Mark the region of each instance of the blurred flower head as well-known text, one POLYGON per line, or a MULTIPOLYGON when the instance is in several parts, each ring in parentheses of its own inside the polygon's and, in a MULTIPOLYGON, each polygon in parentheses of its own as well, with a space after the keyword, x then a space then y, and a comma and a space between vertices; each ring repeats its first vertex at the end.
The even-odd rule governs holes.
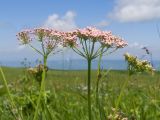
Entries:
POLYGON ((135 56, 129 54, 129 53, 125 53, 127 54, 124 54, 125 60, 127 61, 128 65, 128 69, 131 74, 138 72, 149 72, 153 73, 155 71, 150 63, 151 62, 149 62, 146 60, 141 60, 139 59, 135 56))
POLYGON ((20 41, 20 43, 24 45, 30 43, 32 40, 29 34, 30 32, 30 30, 25 30, 21 32, 20 32, 16 35, 18 40, 20 41))

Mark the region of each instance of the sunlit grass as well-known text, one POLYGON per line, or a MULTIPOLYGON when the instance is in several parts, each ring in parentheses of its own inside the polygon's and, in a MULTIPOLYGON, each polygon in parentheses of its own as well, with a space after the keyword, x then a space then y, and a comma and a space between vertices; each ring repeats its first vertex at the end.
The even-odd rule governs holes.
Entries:
MULTIPOLYGON (((87 91, 86 87, 87 71, 83 70, 71 71, 49 70, 47 74, 46 83, 46 89, 48 96, 48 100, 47 105, 43 105, 45 112, 39 115, 42 119, 53 120, 88 120, 87 105, 87 91)), ((146 119, 149 120, 158 120, 160 117, 160 82, 159 73, 157 73, 153 76, 147 74, 143 74, 133 75, 127 86, 124 91, 122 98, 118 107, 118 111, 124 115, 124 117, 127 117, 131 119, 142 120, 146 119)), ((37 95, 36 90, 32 89, 31 86, 34 88, 37 82, 31 79, 26 80, 24 76, 24 69, 20 68, 11 68, 3 67, 4 72, 7 80, 8 80, 10 89, 12 90, 12 94, 16 103, 18 107, 23 109, 24 120, 26 119, 33 120, 33 115, 31 111, 34 111, 34 104, 36 99, 35 98, 37 95), (30 94, 32 91, 32 95, 30 94)), ((127 71, 110 71, 101 82, 99 91, 100 101, 103 107, 106 117, 110 116, 114 114, 113 108, 115 108, 117 99, 124 82, 128 77, 127 71)), ((92 71, 92 77, 91 75, 92 85, 92 96, 91 96, 93 100, 92 111, 93 120, 100 120, 100 116, 96 107, 95 94, 94 95, 96 77, 97 75, 97 71, 92 71)), ((8 120, 9 118, 13 118, 13 117, 7 108, 6 110, 7 100, 6 96, 4 91, 0 98, 1 102, 0 103, 0 118, 4 120, 8 120)), ((2 81, 0 84, 2 87, 2 81)))

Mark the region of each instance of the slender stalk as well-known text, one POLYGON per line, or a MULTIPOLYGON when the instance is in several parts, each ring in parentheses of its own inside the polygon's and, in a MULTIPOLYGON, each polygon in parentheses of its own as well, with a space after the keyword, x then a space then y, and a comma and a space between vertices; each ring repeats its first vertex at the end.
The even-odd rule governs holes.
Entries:
POLYGON ((47 65, 47 56, 44 56, 43 62, 44 60, 44 66, 42 75, 42 79, 41 84, 40 93, 38 97, 37 104, 34 116, 33 120, 37 120, 38 112, 38 108, 39 110, 40 103, 42 96, 45 91, 45 82, 46 72, 45 68, 47 65))
POLYGON ((82 39, 80 39, 80 43, 82 44, 82 48, 85 53, 86 53, 86 50, 83 43, 82 39))
POLYGON ((104 114, 103 116, 103 111, 105 110, 102 110, 102 105, 100 104, 99 95, 99 87, 100 79, 102 78, 101 71, 101 67, 100 69, 101 65, 101 62, 103 53, 104 47, 102 47, 100 57, 99 55, 98 66, 97 75, 96 88, 96 103, 99 110, 100 115, 100 119, 102 120, 106 119, 105 116, 104 114))
MULTIPOLYGON (((4 83, 4 85, 7 91, 8 96, 10 100, 12 108, 13 108, 14 110, 15 108, 17 113, 16 105, 15 104, 9 89, 7 81, 3 72, 2 68, 0 66, 0 71, 3 79, 2 79, 4 83)), ((13 111, 12 112, 13 114, 16 119, 18 119, 13 111)))
MULTIPOLYGON (((81 56, 85 58, 86 58, 87 54, 86 57, 80 50, 76 48, 72 48, 72 50, 81 56)), ((86 53, 85 52, 85 54, 86 54, 86 53)))
POLYGON ((90 57, 93 57, 93 55, 95 43, 94 41, 92 44, 91 52, 90 53, 90 57))
POLYGON ((101 72, 101 68, 100 67, 103 53, 103 49, 105 48, 102 48, 101 51, 101 53, 99 57, 98 64, 98 72, 97 77, 98 75, 97 79, 97 83, 96 92, 97 94, 98 92, 99 81, 101 77, 100 78, 101 72))
POLYGON ((30 44, 29 45, 30 47, 37 52, 43 56, 43 53, 39 50, 34 47, 30 44))
POLYGON ((92 120, 91 115, 91 59, 88 59, 88 114, 89 120, 92 120))
POLYGON ((44 44, 42 39, 41 42, 42 40, 41 45, 44 56, 46 53, 44 48, 44 44))
POLYGON ((89 49, 87 45, 87 41, 85 39, 84 44, 85 42, 85 48, 86 52, 85 52, 88 57, 89 55, 89 49))

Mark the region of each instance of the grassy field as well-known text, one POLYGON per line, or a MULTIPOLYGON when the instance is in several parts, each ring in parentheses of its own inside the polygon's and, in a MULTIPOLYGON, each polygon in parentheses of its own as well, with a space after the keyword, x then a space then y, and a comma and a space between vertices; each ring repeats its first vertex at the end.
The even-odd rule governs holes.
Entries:
MULTIPOLYGON (((97 105, 96 99, 95 90, 97 75, 97 71, 93 69, 91 78, 92 80, 92 116, 93 120, 109 120, 113 117, 118 120, 117 116, 121 119, 126 118, 130 120, 160 120, 160 73, 157 72, 153 75, 143 74, 139 74, 129 77, 126 71, 109 71, 101 80, 99 86, 99 95, 98 99, 99 103, 97 105), (117 100, 121 90, 126 80, 130 80, 124 90, 120 102, 117 108, 116 107, 117 100)), ((49 69, 45 83, 46 83, 46 94, 43 96, 47 96, 47 100, 42 106, 42 113, 39 113, 39 117, 43 120, 88 120, 87 114, 87 86, 86 88, 87 71, 83 70, 72 71, 50 70, 49 69)), ((23 119, 32 120, 35 107, 35 103, 39 88, 38 82, 26 73, 26 70, 21 68, 14 68, 2 67, 9 85, 17 107, 21 113, 23 119)), ((0 120, 11 120, 14 118, 11 111, 9 106, 9 102, 3 86, 3 82, 1 81, 0 82, 0 120)), ((0 75, 0 80, 3 78, 0 75)))

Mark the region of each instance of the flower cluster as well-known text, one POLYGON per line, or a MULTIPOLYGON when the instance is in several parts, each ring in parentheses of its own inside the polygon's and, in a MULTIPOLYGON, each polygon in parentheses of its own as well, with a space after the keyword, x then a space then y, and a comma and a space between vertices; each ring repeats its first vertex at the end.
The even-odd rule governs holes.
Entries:
POLYGON ((44 67, 44 65, 40 64, 35 67, 33 68, 28 68, 27 71, 31 74, 42 73, 43 72, 43 68, 45 68, 46 73, 48 71, 48 67, 44 67))
POLYGON ((153 72, 154 70, 151 64, 149 64, 151 63, 146 60, 141 60, 136 58, 138 57, 133 56, 128 53, 127 53, 123 56, 125 56, 125 60, 127 61, 128 65, 128 69, 131 73, 140 72, 153 72))
POLYGON ((98 42, 102 44, 104 46, 112 47, 121 48, 125 47, 127 44, 126 42, 119 37, 115 36, 110 32, 104 31, 102 31, 93 27, 87 27, 83 29, 78 29, 74 31, 70 32, 67 32, 63 33, 63 39, 65 43, 66 46, 67 44, 71 47, 75 47, 78 43, 78 40, 77 39, 85 40, 89 40, 93 42, 98 42))
POLYGON ((30 42, 32 41, 30 40, 36 39, 40 41, 40 42, 44 40, 60 40, 63 33, 59 31, 51 29, 43 28, 36 28, 34 29, 29 30, 25 30, 21 32, 20 31, 17 35, 18 39, 18 41, 19 39, 22 44, 26 44, 30 42))
POLYGON ((75 47, 77 46, 76 39, 77 41, 77 37, 74 33, 73 35, 73 32, 63 32, 62 36, 63 42, 63 44, 66 48, 66 46, 75 47))
POLYGON ((122 48, 126 46, 128 44, 120 38, 115 36, 110 32, 102 31, 93 27, 87 27, 83 29, 78 29, 72 32, 66 33, 67 35, 65 36, 67 36, 66 40, 70 43, 73 42, 75 44, 77 38, 84 40, 91 40, 93 42, 98 42, 105 46, 109 46, 113 47, 122 48), (67 39, 67 38, 71 38, 72 39, 67 39))
POLYGON ((30 75, 32 75, 35 79, 36 80, 39 82, 41 82, 42 78, 40 77, 42 77, 43 69, 45 69, 46 73, 48 71, 48 67, 44 67, 44 65, 40 64, 35 67, 33 68, 28 68, 27 71, 30 75))
POLYGON ((56 40, 61 38, 62 34, 62 32, 52 29, 44 28, 35 28, 37 29, 33 29, 31 32, 31 34, 32 34, 38 37, 38 40, 42 41, 43 39, 47 39, 56 40))
POLYGON ((58 44, 54 41, 52 40, 48 40, 46 41, 45 41, 44 45, 45 43, 45 47, 48 51, 52 51, 54 48, 59 47, 55 45, 58 44))
MULTIPOLYGON (((26 44, 30 43, 33 39, 38 39, 40 41, 47 40, 63 40, 63 43, 61 42, 64 46, 70 45, 68 46, 73 47, 77 45, 78 44, 77 39, 90 40, 95 42, 99 42, 103 45, 105 46, 109 46, 113 47, 122 48, 126 46, 128 44, 120 38, 115 36, 110 32, 102 31, 93 27, 87 27, 83 29, 78 29, 74 31, 70 32, 61 32, 56 30, 43 28, 38 28, 31 30, 25 30, 19 33, 18 34, 17 36, 20 41, 22 44, 26 44)), ((51 43, 51 42, 48 42, 50 47, 51 43)))
POLYGON ((32 40, 29 35, 29 33, 32 31, 28 30, 23 30, 25 31, 20 32, 16 35, 21 44, 27 44, 31 42, 32 40))
POLYGON ((115 108, 111 108, 111 109, 113 113, 111 114, 109 114, 108 118, 107 116, 108 120, 128 120, 128 116, 127 118, 126 115, 121 111, 116 110, 115 108))
POLYGON ((19 40, 21 44, 30 44, 31 41, 36 40, 42 43, 42 48, 43 46, 46 50, 45 51, 47 54, 51 52, 55 49, 60 45, 63 45, 63 37, 61 37, 65 34, 64 33, 53 29, 41 28, 34 28, 36 29, 26 30, 25 30, 17 34, 18 40, 19 40))

